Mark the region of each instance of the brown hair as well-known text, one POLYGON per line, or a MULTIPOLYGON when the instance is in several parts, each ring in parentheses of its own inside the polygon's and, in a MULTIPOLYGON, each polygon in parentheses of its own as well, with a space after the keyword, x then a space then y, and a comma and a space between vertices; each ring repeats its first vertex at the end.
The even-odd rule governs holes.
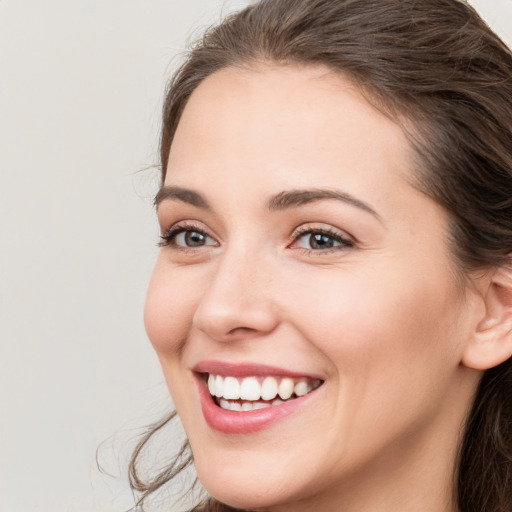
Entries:
MULTIPOLYGON (((164 106, 160 148, 162 174, 164 178, 172 139, 188 99, 199 83, 214 72, 230 66, 247 66, 261 62, 284 64, 320 64, 354 79, 368 99, 401 125, 416 151, 416 186, 445 208, 451 219, 450 243, 462 277, 475 269, 509 264, 512 251, 512 53, 466 2, 454 0, 262 0, 227 18, 207 32, 191 50, 185 62, 170 81, 164 106)), ((454 487, 460 512, 511 512, 512 504, 512 364, 510 359, 483 375, 465 430, 454 487)), ((154 431, 167 422, 155 426, 141 442, 130 463, 131 480, 135 489, 143 492, 142 498, 177 475, 181 466, 170 468, 145 484, 137 476, 137 457, 154 431)), ((195 510, 224 511, 234 510, 210 499, 195 510)))

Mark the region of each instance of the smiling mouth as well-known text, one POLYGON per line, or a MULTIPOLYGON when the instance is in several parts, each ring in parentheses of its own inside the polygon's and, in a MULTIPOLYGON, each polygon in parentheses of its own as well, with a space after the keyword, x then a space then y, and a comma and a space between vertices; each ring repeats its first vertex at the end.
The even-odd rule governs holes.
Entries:
POLYGON ((256 376, 240 377, 209 374, 204 374, 208 389, 216 405, 225 410, 244 412, 277 406, 292 401, 313 391, 323 384, 323 380, 304 377, 300 378, 272 376, 261 377, 256 376))

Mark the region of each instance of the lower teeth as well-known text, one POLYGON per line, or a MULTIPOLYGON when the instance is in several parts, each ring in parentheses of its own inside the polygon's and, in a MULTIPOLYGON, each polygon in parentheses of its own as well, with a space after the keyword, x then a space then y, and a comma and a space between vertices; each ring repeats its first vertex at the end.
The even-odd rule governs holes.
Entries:
POLYGON ((218 405, 223 409, 240 412, 250 411, 255 410, 267 408, 273 406, 279 405, 286 402, 277 398, 271 402, 257 401, 231 401, 223 399, 218 399, 218 405))

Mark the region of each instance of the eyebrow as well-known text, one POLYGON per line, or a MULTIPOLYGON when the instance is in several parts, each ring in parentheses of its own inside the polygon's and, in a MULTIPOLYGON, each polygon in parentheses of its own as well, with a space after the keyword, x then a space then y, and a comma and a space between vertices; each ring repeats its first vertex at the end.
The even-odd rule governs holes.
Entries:
POLYGON ((162 186, 156 195, 154 201, 154 205, 158 208, 159 204, 164 200, 177 200, 203 209, 212 210, 206 199, 199 193, 190 189, 171 186, 162 186))
POLYGON ((348 204, 371 214, 377 218, 381 219, 380 215, 369 205, 365 202, 360 200, 345 192, 331 189, 300 189, 296 190, 284 191, 269 199, 266 206, 271 211, 283 210, 323 200, 334 199, 348 204))
MULTIPOLYGON (((381 221, 380 216, 371 206, 364 202, 345 192, 332 189, 295 189, 288 191, 283 191, 271 197, 266 203, 266 208, 270 211, 279 211, 301 206, 323 200, 329 200, 334 199, 348 204, 371 214, 381 221)), ((154 199, 154 203, 157 208, 162 201, 167 200, 173 200, 180 201, 193 206, 208 210, 213 210, 204 196, 193 190, 185 188, 172 186, 162 186, 154 199)))

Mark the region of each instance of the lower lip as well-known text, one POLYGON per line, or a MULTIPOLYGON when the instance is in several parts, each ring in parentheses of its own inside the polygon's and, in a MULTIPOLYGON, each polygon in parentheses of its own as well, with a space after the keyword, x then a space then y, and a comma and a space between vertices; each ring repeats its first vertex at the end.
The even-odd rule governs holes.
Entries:
POLYGON ((208 389, 203 377, 198 378, 198 384, 201 406, 204 417, 207 423, 213 430, 228 434, 250 434, 268 428, 278 421, 287 417, 295 413, 300 410, 315 392, 316 390, 305 395, 280 404, 262 409, 241 412, 237 411, 225 410, 216 404, 208 389))

